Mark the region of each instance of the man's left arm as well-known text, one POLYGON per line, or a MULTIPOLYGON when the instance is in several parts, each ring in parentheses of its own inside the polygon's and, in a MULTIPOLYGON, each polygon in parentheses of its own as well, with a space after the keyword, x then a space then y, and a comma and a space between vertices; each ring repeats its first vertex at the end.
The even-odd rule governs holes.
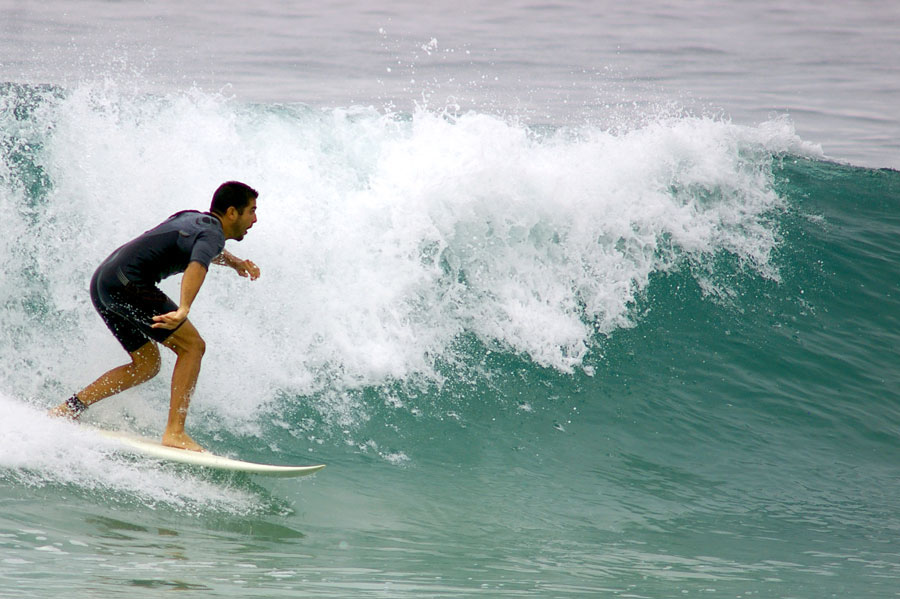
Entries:
POLYGON ((260 275, 260 271, 256 264, 249 260, 243 260, 235 256, 225 249, 221 254, 212 260, 213 263, 230 267, 234 269, 241 277, 248 277, 252 280, 256 280, 260 275))

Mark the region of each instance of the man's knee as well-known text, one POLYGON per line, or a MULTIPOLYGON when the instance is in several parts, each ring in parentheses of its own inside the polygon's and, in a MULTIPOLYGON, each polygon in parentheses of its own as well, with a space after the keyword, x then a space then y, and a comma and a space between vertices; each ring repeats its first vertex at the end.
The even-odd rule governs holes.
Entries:
POLYGON ((154 377, 159 373, 161 366, 161 358, 158 349, 154 343, 150 342, 131 354, 132 360, 132 366, 135 378, 144 381, 148 380, 154 377))
POLYGON ((179 355, 185 354, 197 357, 202 357, 205 352, 206 344, 204 340, 198 333, 195 332, 187 335, 180 335, 178 339, 173 339, 170 345, 175 352, 179 355))
POLYGON ((197 358, 201 358, 205 352, 206 346, 205 342, 195 327, 188 321, 173 332, 163 343, 172 350, 179 356, 185 355, 197 358))
POLYGON ((193 339, 191 347, 191 351, 196 354, 202 357, 204 355, 206 348, 206 344, 204 339, 198 333, 194 339, 193 339))
POLYGON ((139 366, 139 378, 146 380, 152 379, 160 372, 161 364, 161 360, 158 354, 154 360, 147 361, 139 366))

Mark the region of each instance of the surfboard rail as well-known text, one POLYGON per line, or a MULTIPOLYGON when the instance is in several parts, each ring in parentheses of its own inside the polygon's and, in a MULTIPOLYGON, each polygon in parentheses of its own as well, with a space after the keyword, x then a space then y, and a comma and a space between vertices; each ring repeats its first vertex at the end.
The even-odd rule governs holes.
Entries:
POLYGON ((323 469, 325 464, 296 466, 292 465, 276 465, 245 461, 218 455, 208 451, 198 452, 165 446, 159 442, 132 433, 102 429, 93 429, 103 437, 116 442, 123 448, 133 453, 152 458, 219 470, 278 477, 296 477, 310 475, 323 469))

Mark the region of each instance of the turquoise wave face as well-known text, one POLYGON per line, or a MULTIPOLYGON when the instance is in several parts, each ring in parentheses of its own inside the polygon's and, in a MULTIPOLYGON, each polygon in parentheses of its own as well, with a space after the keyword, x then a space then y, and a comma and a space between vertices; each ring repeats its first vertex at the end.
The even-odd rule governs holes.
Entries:
MULTIPOLYGON (((703 118, 665 116, 616 132, 596 129, 537 131, 483 114, 382 115, 366 110, 315 111, 302 106, 244 106, 213 96, 130 97, 111 87, 68 90, 3 87, 2 241, 0 400, 11 417, 0 424, 6 444, 0 454, 0 491, 14 505, 12 518, 29 519, 25 504, 36 501, 51 532, 84 542, 119 525, 97 520, 96 495, 144 529, 139 546, 157 525, 142 512, 149 505, 186 530, 187 552, 199 552, 206 535, 230 544, 236 531, 269 530, 258 538, 276 571, 299 571, 339 597, 359 581, 356 564, 391 571, 384 548, 419 557, 400 580, 442 576, 447 589, 463 594, 485 583, 498 594, 555 592, 565 595, 616 584, 648 593, 743 589, 829 589, 837 577, 850 596, 865 596, 897 578, 896 559, 888 552, 897 521, 896 433, 899 421, 896 371, 900 174, 826 162, 781 120, 750 129, 703 118), (84 288, 94 266, 115 247, 181 208, 203 208, 218 181, 239 178, 260 189, 259 222, 233 253, 255 259, 264 276, 253 284, 212 272, 191 315, 210 347, 189 422, 196 437, 218 450, 261 461, 329 463, 326 472, 306 487, 266 486, 118 459, 72 427, 47 421, 40 411, 124 356, 91 311, 84 288), (298 545, 348 568, 319 576, 280 555, 298 545), (83 516, 74 532, 56 513, 66 497, 83 516), (473 551, 485 557, 481 567, 468 564, 473 551)), ((94 424, 156 432, 166 409, 167 381, 161 379, 90 410, 94 424)), ((215 567, 224 572, 241 560, 238 550, 215 567)), ((425 583, 397 596, 434 591, 425 583)), ((40 549, 16 536, 23 551, 40 549)))

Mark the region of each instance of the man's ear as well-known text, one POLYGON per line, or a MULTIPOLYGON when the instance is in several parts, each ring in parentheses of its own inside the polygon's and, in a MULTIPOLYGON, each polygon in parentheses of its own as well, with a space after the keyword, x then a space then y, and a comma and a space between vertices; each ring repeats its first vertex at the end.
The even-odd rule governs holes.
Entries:
POLYGON ((226 210, 225 215, 224 215, 227 219, 232 220, 236 220, 240 215, 236 208, 233 206, 229 206, 226 210))

